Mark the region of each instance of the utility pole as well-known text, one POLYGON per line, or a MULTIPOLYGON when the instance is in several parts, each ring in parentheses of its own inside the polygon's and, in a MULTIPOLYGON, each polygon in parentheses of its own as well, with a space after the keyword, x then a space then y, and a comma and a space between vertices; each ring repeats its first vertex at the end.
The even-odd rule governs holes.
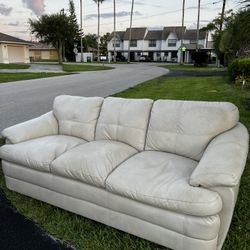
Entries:
POLYGON ((181 51, 180 64, 183 64, 183 44, 184 28, 184 21, 185 5, 185 0, 183 0, 182 9, 182 23, 181 38, 181 51))
MULTIPOLYGON (((226 0, 223 0, 223 4, 222 8, 221 17, 219 30, 219 34, 221 34, 223 26, 224 19, 224 15, 225 11, 226 0)), ((220 67, 220 59, 218 56, 217 61, 217 67, 220 67)))
POLYGON ((132 24, 133 12, 134 4, 134 0, 132 0, 132 3, 130 17, 130 25, 129 36, 128 51, 128 63, 130 63, 130 46, 132 31, 132 24))
POLYGON ((199 30, 200 16, 200 4, 201 0, 198 0, 198 14, 197 25, 197 29, 196 44, 196 52, 198 52, 199 48, 199 43, 198 45, 199 39, 199 30))
POLYGON ((113 40, 114 44, 114 62, 116 62, 116 0, 114 0, 114 36, 113 40))
POLYGON ((82 23, 82 0, 80 0, 80 42, 81 46, 80 44, 81 48, 81 60, 79 61, 83 62, 83 41, 82 37, 83 38, 82 23))
POLYGON ((224 16, 225 10, 226 0, 223 0, 222 12, 221 13, 221 18, 219 30, 221 33, 222 29, 224 20, 224 16))
MULTIPOLYGON (((65 62, 65 40, 63 40, 62 47, 62 62, 65 62)), ((62 10, 61 8, 60 15, 65 16, 65 12, 64 7, 62 10)))

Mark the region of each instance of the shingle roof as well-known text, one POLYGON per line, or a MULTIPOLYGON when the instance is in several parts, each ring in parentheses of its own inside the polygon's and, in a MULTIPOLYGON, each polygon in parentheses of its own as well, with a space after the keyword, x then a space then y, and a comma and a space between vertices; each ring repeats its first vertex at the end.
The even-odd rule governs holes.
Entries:
POLYGON ((53 45, 49 44, 34 42, 33 41, 31 48, 30 46, 30 50, 54 50, 55 48, 53 45))
MULTIPOLYGON (((116 31, 116 37, 120 39, 120 40, 124 40, 125 31, 116 31)), ((114 36, 114 32, 112 32, 108 38, 107 40, 110 41, 114 36)))
MULTIPOLYGON (((134 40, 143 40, 147 29, 148 28, 145 27, 141 28, 132 28, 131 33, 131 39, 134 40)), ((128 27, 124 35, 124 40, 129 40, 130 27, 129 29, 128 27)))
MULTIPOLYGON (((167 26, 169 27, 164 27, 162 34, 162 40, 166 40, 171 32, 175 33, 178 39, 181 39, 182 27, 180 26, 167 26)), ((186 27, 183 27, 184 31, 186 30, 186 27)))
MULTIPOLYGON (((197 30, 195 29, 189 29, 191 30, 186 30, 185 34, 184 35, 184 40, 196 40, 197 32, 197 30)), ((205 31, 199 31, 199 39, 205 39, 206 37, 207 32, 205 31)))
MULTIPOLYGON (((196 48, 196 44, 183 44, 184 47, 188 50, 195 50, 196 48)), ((199 44, 198 47, 200 49, 204 48, 204 46, 199 44)))
POLYGON ((29 42, 15 37, 5 34, 0 32, 0 42, 4 42, 19 43, 26 44, 30 44, 29 42))
POLYGON ((148 31, 147 36, 146 34, 145 40, 161 40, 162 34, 163 31, 161 30, 150 30, 152 31, 148 31))

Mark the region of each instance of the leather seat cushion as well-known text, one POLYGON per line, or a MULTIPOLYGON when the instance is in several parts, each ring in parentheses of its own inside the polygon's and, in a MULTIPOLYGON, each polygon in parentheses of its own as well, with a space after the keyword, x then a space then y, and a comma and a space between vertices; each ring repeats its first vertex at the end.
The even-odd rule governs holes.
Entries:
POLYGON ((105 187, 105 181, 107 177, 117 166, 128 158, 137 153, 137 150, 130 146, 126 144, 120 142, 108 140, 101 140, 97 141, 93 141, 77 147, 67 152, 52 162, 51 166, 51 170, 54 174, 74 179, 93 185, 101 187, 105 187))
POLYGON ((103 98, 101 97, 83 97, 64 95, 62 95, 55 98, 53 108, 53 112, 58 121, 59 127, 59 134, 73 136, 81 138, 88 141, 92 141, 94 139, 96 123, 102 106, 103 98))
POLYGON ((54 160, 59 156, 68 150, 78 145, 86 143, 86 141, 82 139, 74 137, 61 135, 54 135, 52 136, 47 136, 34 139, 16 144, 7 144, 1 147, 0 152, 0 157, 5 160, 25 166, 31 168, 42 171, 50 172, 50 163, 54 160))
POLYGON ((195 160, 200 160, 207 145, 214 137, 221 133, 230 129, 236 125, 239 119, 239 112, 236 106, 231 103, 223 102, 208 102, 186 101, 164 100, 156 100, 154 103, 151 113, 145 149, 152 150, 162 151, 180 155, 191 158, 195 160))
POLYGON ((150 113, 153 101, 149 99, 132 99, 112 97, 109 97, 104 100, 100 114, 100 116, 97 123, 95 139, 98 140, 111 140, 123 142, 130 145, 140 151, 144 150, 147 129, 150 113))
POLYGON ((144 203, 182 213, 198 216, 205 216, 217 214, 221 210, 222 206, 220 196, 215 192, 199 187, 193 187, 189 185, 189 178, 198 163, 193 160, 173 154, 161 152, 148 151, 144 151, 132 157, 119 166, 116 170, 112 172, 106 181, 106 188, 112 192, 144 203))

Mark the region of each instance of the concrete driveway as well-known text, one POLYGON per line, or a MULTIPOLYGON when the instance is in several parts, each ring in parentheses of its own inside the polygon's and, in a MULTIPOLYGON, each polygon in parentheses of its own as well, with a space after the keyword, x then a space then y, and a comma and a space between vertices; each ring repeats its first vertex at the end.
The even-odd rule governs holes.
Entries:
POLYGON ((79 74, 39 79, 6 83, 0 84, 0 130, 15 124, 38 116, 52 109, 53 99, 58 95, 65 94, 83 96, 108 96, 143 82, 166 74, 168 70, 158 67, 158 65, 145 63, 139 64, 122 64, 112 65, 116 69, 101 71, 83 72, 79 74))

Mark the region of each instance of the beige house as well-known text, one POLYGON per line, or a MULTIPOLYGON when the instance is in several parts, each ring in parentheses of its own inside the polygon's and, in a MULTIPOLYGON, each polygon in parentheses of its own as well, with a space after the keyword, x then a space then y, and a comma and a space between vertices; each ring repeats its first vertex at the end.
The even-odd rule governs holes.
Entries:
POLYGON ((58 60, 59 56, 58 57, 58 52, 56 48, 49 44, 37 43, 32 43, 32 45, 29 49, 30 56, 30 60, 33 61, 51 60, 58 60))
POLYGON ((28 63, 30 62, 29 55, 29 47, 30 43, 24 40, 5 34, 0 32, 0 63, 8 64, 11 63, 28 63))

